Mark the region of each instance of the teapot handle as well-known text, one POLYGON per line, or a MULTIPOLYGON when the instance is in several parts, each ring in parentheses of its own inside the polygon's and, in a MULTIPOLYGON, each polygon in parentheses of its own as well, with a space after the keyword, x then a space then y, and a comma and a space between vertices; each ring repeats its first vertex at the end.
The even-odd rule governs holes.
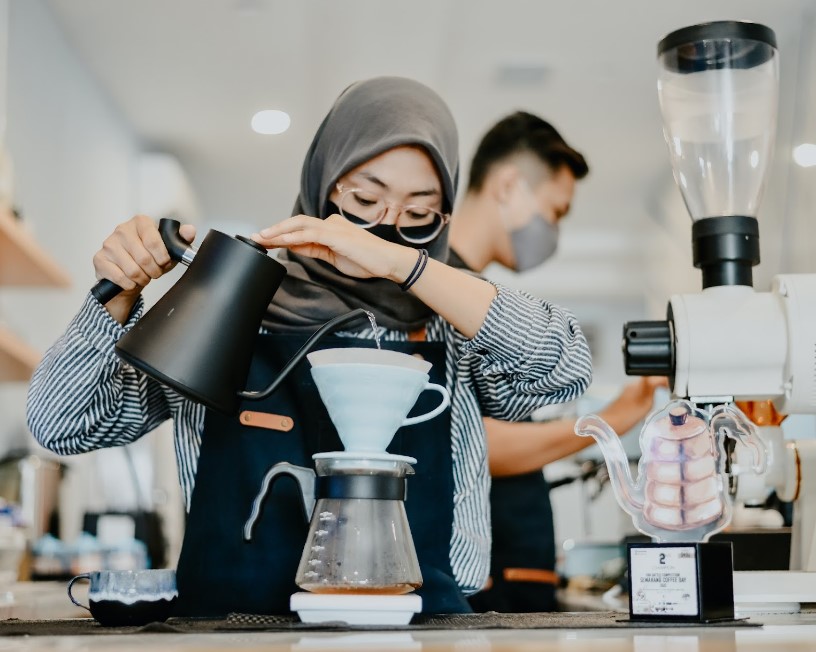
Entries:
POLYGON ((753 457, 752 472, 759 474, 766 470, 768 459, 767 449, 765 443, 758 435, 754 426, 735 405, 723 405, 716 407, 711 419, 711 430, 716 433, 721 432, 726 436, 730 437, 750 450, 753 457), (721 425, 717 425, 721 421, 726 421, 721 425))
MULTIPOLYGON (((179 235, 180 222, 174 219, 162 218, 159 223, 158 230, 172 260, 188 265, 192 262, 196 251, 179 235)), ((120 286, 107 279, 101 279, 90 291, 100 304, 104 305, 124 290, 120 286)))
POLYGON ((267 497, 269 489, 276 479, 282 475, 288 475, 297 481, 303 500, 304 514, 307 521, 311 518, 315 503, 315 472, 311 469, 294 465, 287 462, 280 462, 271 467, 263 479, 260 491, 254 500, 250 516, 244 526, 244 540, 248 542, 252 539, 252 535, 255 524, 260 516, 263 505, 267 497))
POLYGON ((294 368, 312 349, 323 337, 340 325, 362 318, 371 319, 370 313, 364 309, 358 308, 332 319, 319 328, 300 348, 288 362, 269 386, 259 391, 246 390, 238 393, 241 398, 249 400, 261 400, 270 396, 294 368))

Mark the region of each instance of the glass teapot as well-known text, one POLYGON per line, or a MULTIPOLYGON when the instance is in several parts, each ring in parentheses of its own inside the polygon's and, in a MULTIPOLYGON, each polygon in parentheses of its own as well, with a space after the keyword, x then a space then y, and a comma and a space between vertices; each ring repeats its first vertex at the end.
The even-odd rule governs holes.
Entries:
POLYGON ((595 438, 606 461, 612 486, 619 504, 631 516, 637 529, 659 542, 703 542, 729 524, 732 514, 725 467, 724 437, 729 436, 753 452, 753 472, 764 472, 767 457, 765 446, 749 420, 733 405, 719 405, 709 413, 683 400, 675 400, 650 416, 640 432, 641 455, 636 482, 632 479, 627 458, 617 434, 597 415, 588 415, 579 419, 575 426, 576 434, 595 438))
POLYGON ((404 506, 406 476, 413 473, 414 458, 386 454, 366 457, 354 453, 334 452, 314 455, 316 473, 310 469, 285 463, 275 464, 266 475, 244 528, 244 539, 249 542, 271 485, 282 474, 290 475, 298 481, 306 515, 310 520, 310 527, 295 579, 297 586, 314 593, 353 594, 406 594, 422 585, 422 577, 404 506))

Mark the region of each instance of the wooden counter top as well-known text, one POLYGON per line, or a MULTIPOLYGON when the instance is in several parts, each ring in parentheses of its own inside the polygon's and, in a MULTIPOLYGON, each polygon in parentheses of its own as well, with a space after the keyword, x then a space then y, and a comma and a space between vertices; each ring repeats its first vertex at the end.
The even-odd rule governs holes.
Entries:
POLYGON ((0 638, 0 652, 69 651, 115 650, 121 652, 160 650, 175 652, 246 650, 264 650, 268 652, 345 649, 363 652, 378 650, 411 650, 463 652, 501 652, 513 650, 544 652, 762 652, 773 651, 786 652, 813 651, 816 638, 816 624, 767 625, 760 629, 703 628, 608 630, 508 630, 337 633, 236 633, 214 634, 144 634, 120 636, 59 637, 14 637, 0 638))
MULTIPOLYGON (((101 634, 73 636, 0 636, 0 652, 55 652, 113 650, 120 652, 149 652, 153 650, 180 652, 235 650, 295 651, 347 649, 362 652, 378 650, 421 650, 429 652, 503 652, 512 650, 574 652, 794 652, 816 650, 816 612, 808 611, 800 614, 768 614, 753 616, 752 620, 763 623, 763 627, 694 627, 575 629, 434 630, 330 632, 322 631, 258 632, 101 634)), ((16 617, 20 619, 74 617, 82 612, 68 602, 64 586, 58 583, 15 584, 17 613, 6 610, 0 618, 16 617)))

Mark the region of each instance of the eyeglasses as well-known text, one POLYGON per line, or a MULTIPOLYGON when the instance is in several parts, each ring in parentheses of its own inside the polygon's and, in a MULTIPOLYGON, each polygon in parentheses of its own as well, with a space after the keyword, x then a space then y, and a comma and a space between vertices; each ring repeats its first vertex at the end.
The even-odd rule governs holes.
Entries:
POLYGON ((338 183, 337 188, 341 195, 338 205, 341 215, 349 221, 362 228, 369 229, 382 222, 391 206, 399 211, 395 223, 398 234, 405 240, 413 244, 428 243, 438 236, 450 219, 450 215, 439 212, 426 206, 416 205, 395 205, 386 201, 376 193, 358 188, 348 188, 338 183))

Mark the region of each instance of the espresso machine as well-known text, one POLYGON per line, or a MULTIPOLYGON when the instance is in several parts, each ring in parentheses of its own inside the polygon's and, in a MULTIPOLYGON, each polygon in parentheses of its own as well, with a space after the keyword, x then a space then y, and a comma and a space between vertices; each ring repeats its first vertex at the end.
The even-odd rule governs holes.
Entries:
MULTIPOLYGON (((774 32, 763 24, 725 21, 687 27, 668 34, 658 45, 659 74, 658 95, 674 176, 692 220, 693 262, 702 272, 702 292, 670 296, 666 320, 629 322, 624 325, 623 348, 627 375, 668 375, 673 396, 704 408, 740 402, 769 401, 778 414, 816 414, 816 274, 782 274, 775 277, 769 291, 759 292, 752 287, 752 267, 760 262, 758 210, 771 160, 775 138, 778 90, 778 53, 774 32)), ((776 488, 784 498, 796 501, 791 570, 816 571, 816 441, 783 442, 780 429, 763 428, 768 466, 762 474, 745 472, 744 483, 776 488)), ((813 601, 814 581, 812 574, 737 573, 733 584, 738 603, 741 591, 797 601, 813 601)), ((740 463, 735 463, 732 493, 738 495, 740 463)), ((738 443, 734 460, 741 456, 738 443)))

